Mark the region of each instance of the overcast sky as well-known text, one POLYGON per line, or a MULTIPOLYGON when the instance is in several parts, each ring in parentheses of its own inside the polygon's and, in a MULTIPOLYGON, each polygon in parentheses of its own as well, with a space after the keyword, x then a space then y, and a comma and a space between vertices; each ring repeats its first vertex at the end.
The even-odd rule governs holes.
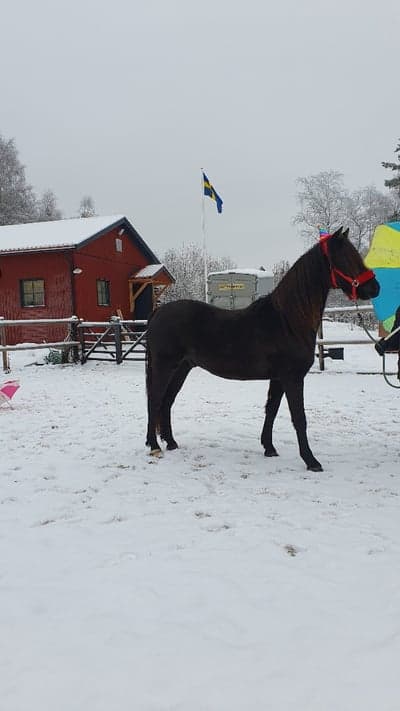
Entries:
POLYGON ((399 53, 400 0, 279 0, 215 0, 211 2, 184 0, 14 0, 1 6, 0 81, 0 134, 15 139, 29 181, 38 192, 53 188, 65 216, 76 216, 82 195, 92 195, 98 214, 124 213, 160 258, 166 248, 189 242, 202 243, 201 214, 201 167, 225 202, 222 215, 218 215, 213 202, 206 198, 206 234, 208 250, 216 256, 228 255, 242 267, 270 267, 282 258, 293 261, 305 248, 291 221, 296 211, 296 178, 331 169, 342 171, 349 189, 374 183, 381 190, 387 173, 380 165, 382 160, 393 160, 400 129, 399 53))

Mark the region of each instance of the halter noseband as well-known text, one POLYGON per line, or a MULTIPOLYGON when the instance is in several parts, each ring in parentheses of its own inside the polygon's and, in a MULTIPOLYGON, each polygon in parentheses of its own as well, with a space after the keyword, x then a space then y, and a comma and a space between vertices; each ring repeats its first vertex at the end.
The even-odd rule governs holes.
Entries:
POLYGON ((329 264, 330 270, 331 286, 334 288, 340 288, 337 283, 336 275, 351 285, 351 293, 347 295, 349 299, 354 301, 357 300, 357 287, 376 277, 372 270, 367 269, 362 272, 356 277, 351 277, 343 273, 332 264, 328 250, 328 240, 333 236, 329 234, 320 237, 320 245, 323 253, 327 258, 329 264))

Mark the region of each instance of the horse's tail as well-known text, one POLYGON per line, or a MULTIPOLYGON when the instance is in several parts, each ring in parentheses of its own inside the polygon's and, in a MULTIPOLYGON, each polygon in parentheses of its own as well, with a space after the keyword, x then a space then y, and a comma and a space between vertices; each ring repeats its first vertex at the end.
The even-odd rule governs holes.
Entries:
POLYGON ((146 328, 145 343, 145 362, 146 382, 146 386, 148 397, 149 397, 151 390, 152 374, 151 351, 148 340, 147 336, 147 332, 149 324, 151 319, 154 314, 154 310, 149 316, 147 322, 146 328))
POLYGON ((146 384, 147 396, 150 397, 152 380, 152 368, 151 353, 148 342, 146 345, 145 362, 146 384))

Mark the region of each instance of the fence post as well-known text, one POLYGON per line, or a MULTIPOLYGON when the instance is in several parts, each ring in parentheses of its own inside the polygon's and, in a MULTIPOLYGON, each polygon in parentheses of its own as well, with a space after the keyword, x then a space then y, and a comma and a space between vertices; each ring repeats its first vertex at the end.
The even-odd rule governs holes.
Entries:
POLYGON ((77 327, 78 332, 79 330, 79 339, 80 343, 81 351, 80 361, 82 365, 86 362, 85 351, 85 331, 84 327, 80 324, 79 328, 77 327))
POLYGON ((122 329, 122 325, 118 316, 112 316, 109 321, 113 324, 114 330, 115 345, 116 363, 120 365, 123 361, 122 354, 122 341, 121 337, 122 329))
MULTIPOLYGON (((319 365, 320 371, 324 371, 325 367, 324 358, 324 346, 322 345, 318 345, 318 353, 319 365)), ((322 317, 318 329, 318 338, 319 340, 323 340, 323 326, 322 317)))
MULTIPOLYGON (((7 345, 6 340, 6 328, 1 322, 5 318, 0 316, 0 344, 5 347, 7 345)), ((6 374, 10 372, 10 365, 9 356, 7 351, 3 351, 2 354, 3 366, 3 370, 6 374)))
MULTIPOLYGON (((74 315, 71 317, 73 320, 69 326, 69 332, 70 340, 74 341, 78 341, 78 328, 79 318, 74 315)), ((75 344, 72 348, 72 358, 74 363, 77 363, 79 360, 79 348, 75 344)))

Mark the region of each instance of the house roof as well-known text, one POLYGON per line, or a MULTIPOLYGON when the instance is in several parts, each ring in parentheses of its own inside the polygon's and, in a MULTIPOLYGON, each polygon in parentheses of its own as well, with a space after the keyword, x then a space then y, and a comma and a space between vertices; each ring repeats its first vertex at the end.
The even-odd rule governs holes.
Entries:
POLYGON ((133 273, 132 278, 137 279, 149 279, 153 278, 158 274, 164 271, 171 280, 172 282, 176 282, 174 278, 165 265, 160 263, 158 264, 151 264, 146 266, 142 268, 134 274, 133 273))
POLYGON ((151 264, 141 269, 134 274, 135 279, 136 278, 150 278, 154 276, 156 274, 162 269, 162 265, 160 264, 151 264))
POLYGON ((134 240, 145 255, 149 262, 158 263, 157 258, 124 215, 114 215, 110 216, 100 216, 84 218, 74 218, 62 220, 0 226, 0 254, 27 251, 47 251, 65 249, 71 249, 82 246, 86 243, 101 236, 113 228, 120 226, 125 229, 126 233, 134 240))

